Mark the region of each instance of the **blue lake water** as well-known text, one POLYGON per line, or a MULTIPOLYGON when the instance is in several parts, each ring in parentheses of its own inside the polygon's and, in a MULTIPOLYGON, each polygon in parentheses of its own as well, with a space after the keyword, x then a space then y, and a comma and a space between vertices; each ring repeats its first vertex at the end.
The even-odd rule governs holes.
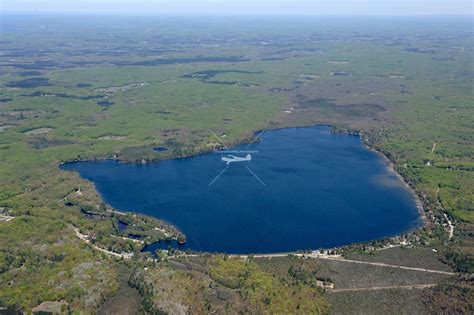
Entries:
MULTIPOLYGON (((255 253, 284 252, 305 249, 326 248, 401 234, 420 226, 422 222, 413 195, 388 167, 388 163, 379 155, 363 146, 358 136, 331 133, 329 127, 318 126, 305 128, 293 128, 268 131, 262 135, 263 140, 250 147, 259 153, 252 153, 252 161, 231 164, 223 174, 209 187, 210 182, 227 167, 219 154, 211 153, 188 158, 171 160, 149 164, 127 164, 111 161, 68 163, 60 167, 65 170, 78 171, 82 177, 92 181, 105 201, 118 210, 139 212, 162 219, 176 226, 186 234, 187 242, 182 248, 202 251, 234 253, 255 253)), ((166 248, 170 244, 162 243, 147 249, 166 248)), ((233 149, 244 149, 246 144, 233 149)))

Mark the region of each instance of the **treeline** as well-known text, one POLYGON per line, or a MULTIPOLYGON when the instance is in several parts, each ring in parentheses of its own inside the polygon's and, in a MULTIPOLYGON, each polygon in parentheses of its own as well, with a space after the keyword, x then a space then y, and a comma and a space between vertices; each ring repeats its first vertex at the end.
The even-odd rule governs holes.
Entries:
POLYGON ((453 250, 450 250, 444 254, 444 261, 452 267, 455 271, 463 273, 474 273, 474 259, 473 255, 472 255, 465 253, 458 252, 453 250))

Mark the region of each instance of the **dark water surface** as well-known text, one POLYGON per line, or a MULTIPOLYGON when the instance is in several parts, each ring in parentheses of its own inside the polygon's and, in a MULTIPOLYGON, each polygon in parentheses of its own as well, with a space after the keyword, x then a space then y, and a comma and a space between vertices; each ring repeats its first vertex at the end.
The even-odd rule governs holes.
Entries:
MULTIPOLYGON (((62 169, 78 171, 82 177, 94 182, 104 200, 117 209, 124 211, 134 211, 157 217, 175 225, 187 235, 188 242, 181 248, 212 252, 249 253, 285 252, 295 250, 325 248, 401 234, 422 224, 413 196, 393 173, 389 171, 387 163, 382 157, 364 147, 357 136, 332 134, 329 127, 318 126, 306 128, 296 128, 268 131, 262 136, 263 141, 253 144, 251 148, 260 152, 252 154, 252 161, 232 164, 212 186, 208 184, 227 166, 220 161, 221 155, 213 153, 150 164, 126 164, 110 161, 69 163, 62 165, 62 169), (249 169, 266 185, 264 186, 250 173, 249 169)), ((162 243, 155 247, 166 248, 170 244, 162 243)), ((234 149, 244 149, 244 144, 234 149)))

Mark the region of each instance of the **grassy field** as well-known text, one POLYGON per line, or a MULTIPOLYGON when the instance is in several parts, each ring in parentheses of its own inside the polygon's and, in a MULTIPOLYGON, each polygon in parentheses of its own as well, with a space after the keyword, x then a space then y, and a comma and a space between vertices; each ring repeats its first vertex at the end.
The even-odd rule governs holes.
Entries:
MULTIPOLYGON (((258 20, 238 19, 185 20, 180 18, 141 19, 110 17, 90 17, 78 18, 5 16, 1 30, 0 70, 0 212, 16 218, 0 224, 0 304, 28 310, 46 300, 66 300, 72 310, 92 311, 125 287, 118 275, 118 265, 76 238, 73 226, 94 237, 100 246, 118 251, 135 247, 129 242, 113 240, 117 221, 109 216, 86 216, 84 208, 103 214, 106 209, 92 184, 74 174, 60 171, 58 167, 64 161, 112 158, 127 161, 143 162, 190 155, 212 150, 217 142, 212 133, 226 136, 226 143, 238 143, 247 139, 258 129, 331 123, 338 130, 360 132, 363 141, 386 155, 422 199, 428 222, 423 233, 429 236, 422 249, 403 253, 381 252, 374 256, 375 260, 437 267, 442 261, 465 273, 473 273, 474 175, 474 127, 473 62, 474 44, 469 20, 397 18, 392 20, 327 19, 294 21, 284 18, 258 20), (444 214, 454 223, 454 237, 449 240, 449 229, 444 214), (154 147, 167 147, 166 154, 153 151, 154 147), (440 254, 429 254, 434 246, 440 254)), ((160 265, 135 275, 135 285, 163 280, 171 274, 178 291, 150 297, 149 306, 167 309, 204 311, 214 307, 224 310, 201 286, 207 286, 211 280, 227 288, 232 275, 218 258, 209 258, 210 274, 205 276, 160 265), (168 306, 162 306, 159 297, 170 301, 168 306)), ((323 296, 313 304, 300 304, 290 297, 283 302, 276 297, 265 307, 268 295, 288 296, 289 288, 253 264, 239 265, 229 267, 250 272, 241 287, 225 289, 242 309, 257 310, 286 307, 289 312, 298 306, 323 312, 329 310, 323 296)), ((339 311, 349 311, 357 297, 347 292, 328 298, 334 305, 345 300, 339 311)), ((368 305, 380 297, 377 293, 363 293, 368 305)), ((299 300, 316 292, 305 284, 299 300)), ((407 294, 401 291, 398 299, 385 296, 388 310, 391 300, 400 301, 407 294)), ((361 261, 374 258, 362 253, 355 257, 361 261)), ((144 266, 138 257, 129 267, 144 266)), ((381 277, 386 271, 380 270, 374 273, 381 277)), ((340 282, 351 275, 345 273, 340 282)))

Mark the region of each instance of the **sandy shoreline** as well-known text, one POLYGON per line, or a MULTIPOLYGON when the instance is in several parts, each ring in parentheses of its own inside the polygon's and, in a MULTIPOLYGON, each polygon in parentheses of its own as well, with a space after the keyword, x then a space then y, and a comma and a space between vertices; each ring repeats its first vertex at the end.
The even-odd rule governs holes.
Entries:
POLYGON ((416 206, 420 215, 420 217, 423 221, 422 227, 426 226, 428 222, 425 211, 423 203, 417 193, 415 189, 411 186, 409 184, 402 175, 397 172, 396 168, 396 164, 386 156, 383 152, 379 151, 372 147, 365 141, 363 139, 362 134, 360 134, 361 143, 369 150, 373 152, 382 157, 387 164, 387 168, 389 172, 395 175, 412 195, 415 201, 416 206))

